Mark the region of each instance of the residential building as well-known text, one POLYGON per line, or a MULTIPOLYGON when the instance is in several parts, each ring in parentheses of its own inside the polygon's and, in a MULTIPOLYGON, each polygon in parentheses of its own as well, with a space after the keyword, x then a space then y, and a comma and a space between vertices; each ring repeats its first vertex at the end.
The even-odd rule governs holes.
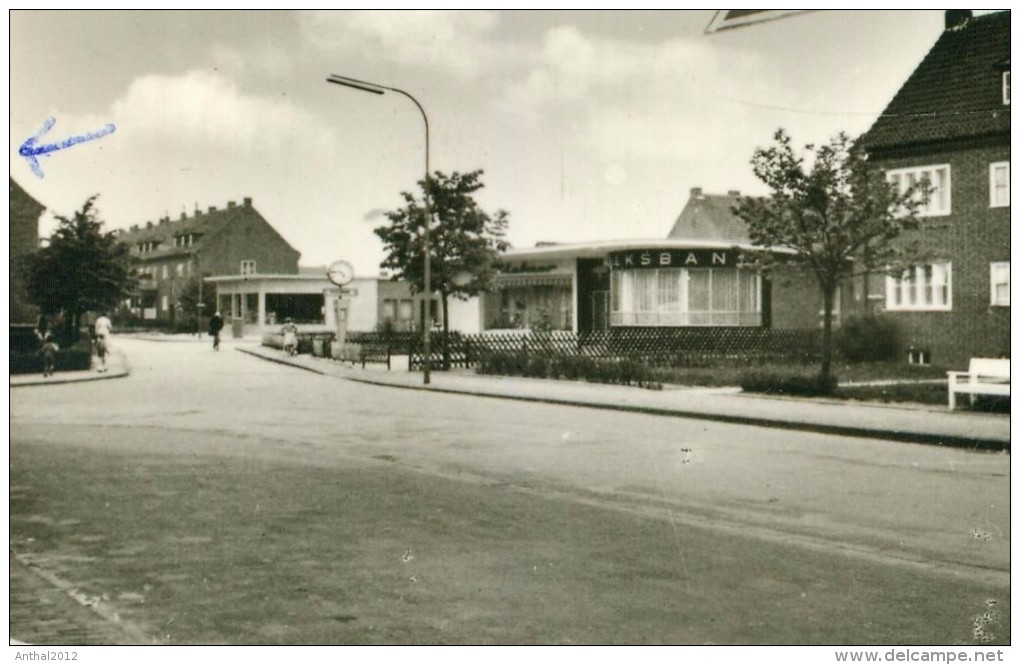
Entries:
POLYGON ((922 212, 922 225, 916 236, 928 258, 923 264, 895 276, 874 279, 880 288, 869 294, 878 308, 900 325, 907 345, 926 352, 933 363, 965 367, 970 357, 1009 355, 1010 275, 1010 11, 1005 11, 974 17, 969 10, 947 10, 945 30, 861 141, 873 162, 885 169, 889 179, 903 189, 924 180, 932 189, 922 212))
POLYGON ((24 280, 24 259, 39 247, 39 219, 46 208, 25 191, 20 185, 10 178, 9 183, 9 267, 10 323, 36 323, 38 311, 28 298, 24 280))
POLYGON ((190 281, 213 275, 235 275, 246 277, 261 275, 297 275, 300 253, 285 240, 253 206, 251 198, 245 198, 240 206, 231 200, 223 210, 211 206, 205 211, 197 210, 190 216, 183 211, 177 221, 165 217, 154 223, 133 226, 119 234, 119 241, 128 245, 139 276, 138 292, 130 301, 131 310, 140 318, 174 323, 195 313, 181 311, 181 297, 190 281))

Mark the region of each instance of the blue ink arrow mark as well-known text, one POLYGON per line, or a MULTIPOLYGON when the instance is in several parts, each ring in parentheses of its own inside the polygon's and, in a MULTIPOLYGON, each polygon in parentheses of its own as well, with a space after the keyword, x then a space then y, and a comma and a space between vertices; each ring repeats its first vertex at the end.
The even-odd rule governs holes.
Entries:
POLYGON ((38 131, 23 142, 18 151, 20 155, 26 159, 33 173, 40 178, 45 177, 37 157, 43 155, 88 141, 101 138, 114 132, 116 128, 113 124, 109 124, 97 131, 69 137, 57 143, 37 145, 37 141, 55 125, 56 119, 52 117, 46 120, 38 131))

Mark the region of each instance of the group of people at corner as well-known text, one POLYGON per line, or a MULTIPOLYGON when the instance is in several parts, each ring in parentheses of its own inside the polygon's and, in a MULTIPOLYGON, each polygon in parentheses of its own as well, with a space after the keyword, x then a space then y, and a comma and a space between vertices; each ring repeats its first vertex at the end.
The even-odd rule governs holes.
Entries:
MULTIPOLYGON (((50 328, 48 320, 45 316, 41 316, 35 330, 36 336, 40 345, 39 352, 43 361, 43 377, 53 376, 57 367, 57 359, 59 347, 50 328)), ((107 314, 102 311, 91 326, 91 337, 99 362, 98 372, 105 373, 108 369, 106 360, 110 350, 110 339, 113 326, 107 314)))
MULTIPOLYGON (((91 336, 99 363, 98 372, 103 373, 107 372, 107 357, 110 351, 110 340, 114 325, 104 311, 96 318, 91 327, 91 336)), ((40 344, 39 351, 43 361, 43 376, 48 377, 53 375, 56 370, 59 347, 50 329, 46 317, 40 317, 35 333, 40 344)), ((287 355, 295 355, 297 351, 297 327, 291 318, 287 318, 281 331, 284 337, 283 346, 287 355)), ((208 333, 213 339, 213 349, 218 351, 220 347, 221 333, 224 327, 224 319, 218 310, 209 320, 208 333)))
MULTIPOLYGON (((281 331, 283 335, 283 347, 285 352, 290 356, 296 355, 297 351, 297 336, 298 328, 291 318, 287 317, 281 331)), ((224 319, 220 312, 216 311, 210 319, 208 329, 208 333, 213 339, 213 349, 218 351, 220 346, 221 334, 225 324, 224 319)))

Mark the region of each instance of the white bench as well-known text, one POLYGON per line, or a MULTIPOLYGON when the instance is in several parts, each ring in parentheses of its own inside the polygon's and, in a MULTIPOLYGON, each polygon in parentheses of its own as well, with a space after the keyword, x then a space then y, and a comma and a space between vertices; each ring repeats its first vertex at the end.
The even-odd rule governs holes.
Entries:
POLYGON ((972 405, 976 394, 987 395, 1010 396, 1010 359, 976 358, 971 358, 968 371, 964 372, 954 371, 947 372, 948 378, 948 393, 949 409, 955 409, 957 393, 969 393, 972 405))

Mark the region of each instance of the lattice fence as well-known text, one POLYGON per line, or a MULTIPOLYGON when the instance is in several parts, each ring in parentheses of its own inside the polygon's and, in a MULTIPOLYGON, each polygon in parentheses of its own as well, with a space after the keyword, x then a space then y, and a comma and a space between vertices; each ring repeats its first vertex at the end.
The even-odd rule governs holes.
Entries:
MULTIPOLYGON (((820 332, 813 330, 730 328, 679 328, 675 329, 631 328, 581 334, 563 331, 466 335, 452 331, 444 348, 442 334, 435 334, 432 343, 432 367, 437 368, 475 367, 486 354, 501 354, 551 357, 575 356, 640 360, 653 366, 668 367, 705 367, 722 364, 741 365, 780 362, 805 363, 815 361, 820 353, 820 332)), ((417 370, 425 365, 420 335, 412 334, 401 338, 399 345, 393 345, 394 353, 407 353, 410 358, 410 369, 417 370)))

